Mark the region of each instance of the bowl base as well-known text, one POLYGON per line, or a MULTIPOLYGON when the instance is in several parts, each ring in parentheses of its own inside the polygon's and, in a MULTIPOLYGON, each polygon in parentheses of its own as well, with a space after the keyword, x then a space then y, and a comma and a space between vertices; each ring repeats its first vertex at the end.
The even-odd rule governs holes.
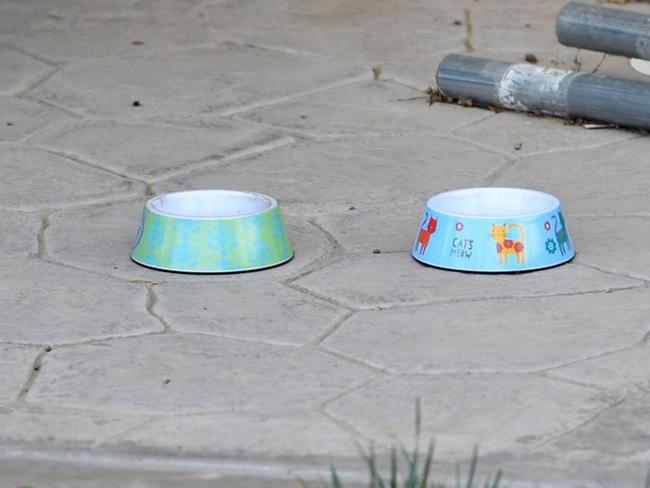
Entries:
POLYGON ((412 255, 412 258, 424 266, 431 267, 447 271, 455 271, 464 273, 481 274, 520 274, 550 269, 564 265, 572 261, 575 257, 575 253, 563 261, 537 267, 522 269, 505 269, 483 270, 465 268, 455 267, 447 267, 426 262, 412 255))
POLYGON ((190 270, 176 269, 164 267, 158 267, 139 261, 132 256, 130 256, 132 261, 139 265, 152 270, 172 273, 201 275, 210 274, 219 275, 243 273, 249 272, 260 271, 278 267, 287 263, 294 258, 294 253, 289 257, 281 261, 271 264, 253 268, 249 268, 229 270, 190 270))

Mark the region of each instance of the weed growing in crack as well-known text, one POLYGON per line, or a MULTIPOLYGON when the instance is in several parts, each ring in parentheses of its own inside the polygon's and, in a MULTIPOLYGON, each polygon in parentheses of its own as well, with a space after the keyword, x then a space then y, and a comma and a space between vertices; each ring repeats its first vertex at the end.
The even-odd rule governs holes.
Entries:
MULTIPOLYGON (((415 422, 415 442, 413 450, 409 452, 401 445, 399 449, 405 468, 400 472, 400 462, 397 448, 393 447, 390 452, 390 466, 387 474, 382 476, 374 448, 370 448, 368 452, 360 448, 361 454, 368 468, 370 488, 446 488, 450 486, 445 482, 433 480, 434 441, 430 440, 425 454, 420 450, 421 430, 421 409, 419 399, 416 403, 415 422)), ((457 465, 454 488, 475 488, 479 486, 486 488, 499 488, 502 478, 502 471, 498 470, 495 474, 484 479, 481 484, 478 480, 477 472, 478 460, 478 448, 474 448, 465 482, 459 466, 457 465)), ((345 488, 335 466, 331 466, 330 471, 330 488, 345 488)))

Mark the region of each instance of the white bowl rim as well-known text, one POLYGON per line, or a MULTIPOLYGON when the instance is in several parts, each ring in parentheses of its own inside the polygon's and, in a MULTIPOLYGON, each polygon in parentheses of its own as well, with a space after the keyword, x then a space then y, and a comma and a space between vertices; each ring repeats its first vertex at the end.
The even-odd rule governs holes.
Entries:
POLYGON ((271 197, 258 193, 233 190, 212 189, 192 190, 168 193, 156 196, 147 201, 146 208, 155 214, 170 218, 196 220, 227 220, 238 219, 266 212, 277 207, 277 201, 271 197), (210 203, 214 204, 217 198, 221 198, 221 207, 206 208, 205 205, 210 203), (236 205, 239 199, 240 206, 236 205))
POLYGON ((642 74, 650 77, 650 61, 641 59, 633 58, 629 60, 633 69, 642 74))
POLYGON ((546 214, 560 207, 560 202, 556 197, 550 194, 535 190, 523 188, 497 187, 476 187, 447 191, 432 196, 427 202, 427 207, 434 212, 442 215, 481 219, 526 218, 546 214), (483 211, 478 213, 467 211, 467 198, 483 198, 496 195, 502 197, 507 196, 512 197, 501 201, 492 208, 488 208, 490 203, 483 201, 483 211), (539 204, 535 207, 529 200, 528 206, 522 204, 518 206, 512 204, 514 197, 527 197, 539 204), (465 201, 465 208, 457 203, 465 201), (458 210, 453 210, 453 204, 458 205, 458 210), (498 211, 496 207, 501 207, 498 211))

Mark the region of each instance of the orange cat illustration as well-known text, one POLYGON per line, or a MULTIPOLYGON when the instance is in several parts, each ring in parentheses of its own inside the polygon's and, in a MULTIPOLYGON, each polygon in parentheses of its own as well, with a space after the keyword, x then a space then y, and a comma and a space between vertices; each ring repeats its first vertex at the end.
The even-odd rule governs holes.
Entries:
POLYGON ((492 224, 492 228, 491 236, 497 243, 497 252, 499 256, 499 263, 503 265, 504 259, 507 266, 508 262, 508 256, 511 254, 516 254, 517 264, 525 264, 525 235, 523 227, 519 224, 501 225, 492 224), (521 240, 517 241, 507 238, 508 231, 516 227, 520 234, 521 240))
POLYGON ((423 255, 426 251, 428 245, 432 234, 436 231, 438 220, 434 218, 429 216, 428 212, 426 212, 424 220, 421 225, 416 246, 420 246, 420 254, 423 255), (427 227, 422 228, 425 224, 427 227), (427 219, 429 220, 427 225, 427 219))

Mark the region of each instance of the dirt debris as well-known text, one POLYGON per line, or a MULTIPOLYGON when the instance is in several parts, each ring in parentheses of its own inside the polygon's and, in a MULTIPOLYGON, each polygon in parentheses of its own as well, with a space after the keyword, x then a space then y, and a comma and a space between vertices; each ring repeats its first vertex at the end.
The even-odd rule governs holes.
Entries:
POLYGON ((457 104, 466 107, 474 107, 474 102, 472 99, 463 97, 453 98, 455 97, 450 97, 441 92, 439 88, 430 87, 426 90, 429 106, 439 102, 457 104))
POLYGON ((439 88, 430 87, 425 91, 428 97, 428 101, 429 105, 434 105, 432 104, 440 102, 449 103, 454 103, 454 99, 445 95, 441 92, 439 88))
POLYGON ((537 64, 539 61, 538 57, 533 53, 526 53, 524 57, 525 61, 532 64, 537 64))
POLYGON ((372 67, 373 79, 375 81, 379 81, 381 76, 382 70, 382 65, 376 65, 372 67))

